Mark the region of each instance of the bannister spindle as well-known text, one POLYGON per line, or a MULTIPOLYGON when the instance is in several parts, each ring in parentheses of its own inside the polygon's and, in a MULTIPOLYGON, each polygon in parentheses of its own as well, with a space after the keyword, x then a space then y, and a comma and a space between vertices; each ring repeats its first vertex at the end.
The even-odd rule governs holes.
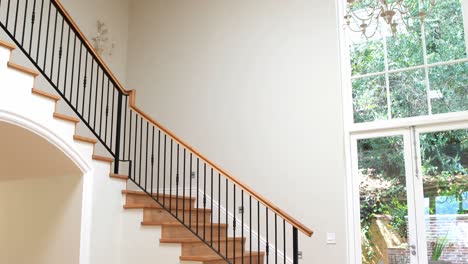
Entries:
POLYGON ((121 136, 122 116, 122 98, 123 94, 119 91, 118 94, 117 111, 116 140, 115 152, 114 159, 115 159, 114 166, 114 173, 117 174, 119 173, 120 152, 121 136))
MULTIPOLYGON (((90 124, 90 120, 92 108, 92 101, 93 87, 94 71, 94 67, 95 61, 92 57, 91 60, 91 71, 89 83, 89 88, 88 111, 88 116, 86 121, 90 124)), ((83 114, 84 116, 84 111, 83 114)), ((116 130, 117 132, 117 129, 116 130)))
MULTIPOLYGON (((123 128, 123 141, 122 139, 123 145, 122 158, 128 160, 129 158, 130 157, 125 158, 126 148, 126 143, 125 145, 126 140, 127 124, 127 113, 129 108, 128 107, 128 96, 125 96, 124 112, 124 116, 123 123, 124 121, 123 128)), ((103 91, 104 89, 104 83, 103 85, 103 91)), ((154 131, 154 127, 153 125, 153 129, 154 131)), ((106 110, 107 112, 107 109, 106 110)), ((101 117, 102 119, 102 116, 101 117)))
POLYGON ((158 133, 158 155, 157 172, 157 199, 159 203, 159 197, 160 179, 160 159, 161 155, 160 148, 161 134, 161 130, 159 130, 158 133))
POLYGON ((69 101, 71 105, 73 101, 73 83, 75 67, 75 63, 76 49, 76 42, 77 38, 76 34, 74 38, 73 53, 72 66, 70 82, 70 97, 69 101))
POLYGON ((30 39, 28 51, 28 54, 31 56, 33 37, 35 20, 36 18, 36 0, 34 0, 33 3, 33 7, 31 17, 31 22, 30 39))
POLYGON ((203 220, 203 237, 205 241, 206 239, 206 163, 204 163, 204 178, 203 201, 203 211, 204 215, 203 220))
MULTIPOLYGON (((102 138, 101 133, 102 135, 102 128, 103 118, 103 114, 105 114, 105 110, 103 110, 104 104, 104 89, 105 85, 104 81, 105 79, 105 75, 104 70, 102 75, 101 90, 101 100, 100 105, 99 124, 99 138, 102 138)), ((123 140, 123 146, 122 157, 124 160, 125 154, 125 142, 126 122, 126 113, 127 107, 126 103, 127 101, 126 100, 123 108, 125 113, 123 129, 124 133, 123 140)), ((126 99, 128 98, 126 97, 125 97, 126 99)))
POLYGON ((275 264, 279 263, 278 262, 278 240, 277 231, 278 233, 277 226, 277 215, 275 212, 275 232, 274 230, 275 234, 275 264))
POLYGON ((141 170, 142 172, 142 163, 143 159, 142 157, 143 139, 143 119, 144 118, 140 117, 140 140, 139 155, 139 159, 138 157, 139 163, 139 183, 141 187, 141 181, 142 175, 141 170))
POLYGON ((233 184, 233 243, 233 263, 235 264, 236 260, 236 255, 235 251, 236 243, 235 244, 236 240, 236 186, 237 185, 233 184))
POLYGON ((211 203, 210 208, 211 212, 210 217, 210 226, 211 238, 210 242, 211 248, 213 245, 213 202, 214 198, 213 193, 213 168, 211 168, 210 189, 211 188, 210 194, 211 198, 210 200, 211 203))
POLYGON ((167 135, 164 135, 164 142, 163 149, 164 153, 163 158, 163 193, 163 207, 165 207, 166 195, 165 197, 166 185, 166 147, 167 135))
POLYGON ((58 10, 56 9, 55 15, 54 30, 52 46, 52 52, 51 63, 50 80, 53 80, 53 73, 55 57, 56 38, 57 30, 57 24, 58 14, 58 10))
MULTIPOLYGON (((113 131, 114 127, 114 118, 115 100, 115 95, 116 91, 115 86, 113 86, 112 93, 111 118, 111 122, 110 145, 111 147, 114 146, 113 143, 114 135, 113 131)), ((136 122, 137 120, 137 115, 135 118, 136 122)), ((120 94, 119 92, 116 93, 120 94)), ((119 102, 119 99, 118 100, 119 102)), ((136 134, 135 135, 136 137, 136 134)), ((136 166, 136 163, 135 164, 136 166)))
MULTIPOLYGON (((226 205, 225 212, 225 218, 226 224, 228 224, 229 220, 228 221, 229 196, 228 180, 226 177, 225 182, 225 200, 226 198, 225 205, 226 205)), ((226 226, 225 230, 226 234, 226 253, 225 257, 228 258, 228 240, 227 242, 228 234, 228 227, 226 226)))
MULTIPOLYGON (((257 238, 257 253, 261 252, 260 251, 260 242, 261 230, 260 221, 261 217, 260 212, 260 203, 261 202, 257 201, 257 233, 258 231, 257 238)), ((257 254, 258 263, 260 263, 260 254, 257 254)))
MULTIPOLYGON (((61 32, 60 40, 59 53, 58 71, 57 76, 57 86, 60 86, 60 78, 61 64, 63 52, 63 43, 64 25, 64 20, 62 17, 61 32)), ((63 93, 64 97, 65 95, 65 90, 63 93)))
POLYGON ((221 240, 220 236, 221 232, 220 228, 221 220, 221 208, 220 210, 221 202, 221 176, 219 172, 218 174, 218 211, 218 253, 221 253, 221 240))
POLYGON ((10 5, 10 0, 8 0, 7 5, 6 21, 6 28, 8 28, 9 17, 10 5))
POLYGON ((268 207, 265 207, 266 211, 266 250, 265 254, 266 256, 266 263, 269 264, 269 249, 270 251, 269 244, 269 212, 268 207))
POLYGON ((297 264, 299 263, 298 258, 299 254, 298 253, 298 229, 295 227, 293 227, 293 264, 297 264))
POLYGON ((198 211, 199 213, 199 159, 197 156, 196 173, 196 179, 197 177, 196 186, 196 233, 198 236, 199 232, 199 216, 198 211))
MULTIPOLYGON (((177 151, 176 158, 176 193, 176 218, 178 218, 179 200, 179 165, 179 144, 177 144, 176 151, 177 151)), ((184 214, 184 212, 181 213, 184 214)))
MULTIPOLYGON (((98 99, 99 81, 99 65, 97 65, 96 70, 96 78, 94 100, 94 109, 93 126, 93 130, 96 131, 96 122, 98 107, 97 103, 98 99)), ((117 122, 117 131, 120 131, 121 127, 121 123, 118 120, 117 122)), ((119 144, 120 144, 120 139, 119 139, 115 141, 119 144)), ((122 106, 120 105, 120 109, 122 109, 122 106)), ((119 91, 119 97, 121 93, 119 91)), ((91 120, 89 120, 89 123, 91 123, 91 120)), ((121 105, 122 102, 120 102, 121 105)), ((119 106, 119 102, 118 105, 119 106)))
POLYGON ((65 65, 65 75, 63 84, 64 86, 64 90, 63 94, 65 98, 67 97, 66 94, 68 71, 68 62, 69 58, 70 40, 71 28, 69 27, 68 26, 67 44, 66 54, 65 65))
POLYGON ((135 115, 135 125, 134 129, 135 133, 134 132, 135 136, 133 154, 133 162, 134 160, 133 167, 133 174, 135 182, 136 182, 137 175, 136 172, 136 168, 137 162, 136 164, 137 148, 137 136, 138 120, 138 116, 136 112, 135 115))
POLYGON ((171 212, 172 210, 172 190, 173 182, 172 184, 173 166, 173 140, 171 137, 170 146, 170 164, 169 175, 170 179, 169 182, 169 206, 171 212))
POLYGON ((183 204, 182 202, 183 210, 183 222, 185 225, 185 195, 186 175, 186 150, 184 147, 183 152, 183 204))
POLYGON ((286 245, 286 222, 283 218, 283 252, 284 264, 288 263, 287 262, 287 258, 286 245))
POLYGON ((244 202, 244 191, 245 190, 241 189, 241 206, 242 210, 241 217, 241 227, 242 246, 241 255, 242 259, 241 263, 244 264, 244 259, 245 243, 244 238, 245 240, 244 233, 244 217, 245 213, 244 202))
MULTIPOLYGON (((51 9, 52 5, 50 0, 49 5, 49 7, 47 21, 46 41, 45 43, 44 56, 43 69, 44 73, 46 70, 46 66, 48 45, 49 33, 50 25, 51 9)), ((41 32, 38 33, 41 34, 41 32)))
POLYGON ((26 26, 28 6, 28 0, 25 0, 25 4, 23 22, 22 36, 21 43, 22 47, 24 44, 24 38, 26 31, 25 32, 26 26))
POLYGON ((250 239, 249 244, 250 256, 249 254, 250 263, 252 263, 252 242, 253 244, 252 237, 252 197, 253 196, 249 195, 249 241, 250 239))
POLYGON ((78 111, 78 109, 80 89, 81 68, 82 60, 82 51, 83 45, 81 42, 80 47, 80 52, 78 64, 78 69, 77 92, 76 101, 75 106, 78 111))
MULTIPOLYGON (((41 3, 39 24, 38 37, 38 43, 37 48, 36 59, 35 61, 38 65, 39 61, 39 58, 41 38, 42 32, 41 33, 42 27, 43 12, 44 8, 44 0, 42 0, 41 3)), ((9 8, 9 4, 8 4, 7 11, 8 13, 9 8)), ((8 19, 7 22, 6 27, 8 27, 8 19)), ((8 2, 8 3, 11 1, 9 0, 8 2)))
POLYGON ((153 189, 154 171, 154 140, 155 132, 155 128, 153 125, 152 130, 152 142, 151 147, 152 145, 151 156, 151 193, 151 197, 153 197, 153 189))
MULTIPOLYGON (((192 153, 190 153, 189 161, 189 165, 190 171, 189 169, 190 174, 189 177, 190 181, 189 190, 189 199, 192 199, 192 189, 193 185, 192 180, 192 174, 193 170, 192 163, 192 153)), ((191 230, 192 222, 192 209, 193 203, 191 200, 191 205, 189 208, 189 227, 191 230)))
POLYGON ((86 51, 85 68, 83 83, 83 88, 82 105, 82 111, 83 115, 85 111, 85 103, 86 91, 87 79, 87 75, 88 61, 89 53, 90 52, 86 51))
MULTIPOLYGON (((131 155, 132 131, 132 124, 133 110, 130 110, 129 130, 129 134, 128 151, 128 159, 131 160, 131 155)), ((132 165, 134 164, 129 164, 129 169, 128 167, 129 173, 129 175, 130 179, 134 179, 132 177, 132 165)), ((106 118, 106 136, 107 134, 107 116, 106 118)), ((107 109, 106 111, 108 111, 107 109)))
POLYGON ((18 18, 19 6, 19 0, 17 0, 16 11, 15 17, 14 32, 14 37, 16 37, 17 22, 18 18))
MULTIPOLYGON (((109 106, 110 88, 110 81, 108 78, 107 85, 107 89, 106 104, 105 117, 106 115, 105 126, 105 131, 104 140, 107 144, 108 126, 109 110, 109 106)), ((132 111, 130 108, 130 113, 129 132, 130 133, 129 140, 128 157, 130 160, 131 147, 130 149, 131 141, 131 133, 132 115, 132 111)))
MULTIPOLYGON (((149 143, 148 137, 149 135, 149 123, 145 121, 146 125, 146 140, 144 146, 145 144, 145 150, 146 154, 145 159, 145 172, 144 170, 145 178, 145 190, 147 193, 148 179, 148 153, 149 147, 148 149, 149 143)), ((152 192, 151 190, 150 192, 152 192)))

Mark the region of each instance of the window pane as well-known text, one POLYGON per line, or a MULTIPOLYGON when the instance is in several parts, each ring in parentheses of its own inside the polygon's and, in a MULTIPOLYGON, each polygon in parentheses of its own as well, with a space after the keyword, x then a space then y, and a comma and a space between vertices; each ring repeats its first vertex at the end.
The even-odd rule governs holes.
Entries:
POLYGON ((424 64, 423 51, 421 29, 420 21, 418 19, 411 21, 410 28, 403 26, 398 26, 398 32, 395 36, 389 35, 387 38, 388 60, 389 68, 390 70, 422 65, 424 64))
POLYGON ((392 114, 392 118, 401 118, 418 116, 423 115, 427 115, 428 111, 424 69, 420 69, 418 70, 408 71, 394 74, 390 74, 390 93, 392 114))
POLYGON ((387 263, 394 264, 398 263, 405 264, 409 263, 410 253, 408 247, 408 226, 408 209, 403 140, 403 136, 390 137, 358 140, 358 163, 360 183, 360 214, 362 246, 362 264, 368 264, 387 263))
POLYGON ((426 43, 428 60, 429 63, 440 62, 464 58, 466 57, 466 51, 462 11, 461 0, 439 0, 435 2, 435 6, 429 13, 425 20, 426 43))
POLYGON ((384 71, 385 67, 384 62, 384 49, 382 40, 365 40, 362 42, 356 43, 351 46, 351 59, 352 75, 361 75, 369 73, 380 72, 384 71))
POLYGON ((385 76, 383 75, 378 76, 356 79, 352 81, 353 89, 354 122, 357 123, 388 119, 387 110, 387 99, 385 81, 385 76))
POLYGON ((461 63, 461 64, 442 66, 431 68, 429 73, 429 77, 432 91, 431 94, 432 112, 435 114, 455 112, 468 110, 468 63, 461 63))

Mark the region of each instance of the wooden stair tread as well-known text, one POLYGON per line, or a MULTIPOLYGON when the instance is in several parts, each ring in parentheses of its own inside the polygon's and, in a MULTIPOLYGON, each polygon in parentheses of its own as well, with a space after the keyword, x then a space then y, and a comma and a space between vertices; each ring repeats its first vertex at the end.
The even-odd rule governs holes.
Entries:
MULTIPOLYGON (((190 200, 188 199, 196 200, 196 198, 195 197, 183 196, 178 196, 174 195, 164 194, 159 193, 159 197, 162 198, 166 197, 167 198, 183 199, 190 200)), ((149 196, 150 195, 142 191, 124 190, 122 190, 122 194, 126 194, 139 195, 149 196)), ((158 195, 158 194, 153 192, 153 197, 157 197, 158 195)))
POLYGON ((10 43, 0 40, 0 46, 1 46, 10 50, 12 50, 16 49, 16 46, 10 43))
POLYGON ((114 163, 114 159, 112 158, 101 156, 97 155, 93 155, 92 158, 94 160, 108 162, 112 163, 113 161, 114 163))
MULTIPOLYGON (((180 256, 180 260, 189 261, 210 261, 222 259, 220 256, 215 256, 211 255, 213 256, 180 256)), ((257 252, 251 251, 253 252, 245 252, 243 256, 243 258, 247 258, 251 256, 254 257, 254 256, 257 257, 258 255, 262 256, 266 253, 262 252, 257 252)), ((237 255, 237 253, 235 259, 242 258, 242 255, 237 255)), ((228 259, 234 259, 233 256, 228 256, 228 259)))
POLYGON ((34 88, 32 88, 32 93, 38 95, 55 101, 59 101, 61 98, 62 97, 49 93, 48 93, 44 91, 34 88))
POLYGON ((75 135, 73 136, 74 140, 81 141, 86 143, 95 144, 97 143, 97 140, 95 139, 82 136, 78 135, 75 135))
MULTIPOLYGON (((203 241, 198 238, 194 237, 195 238, 160 238, 160 243, 204 243, 203 241)), ((213 242, 220 242, 233 241, 246 240, 246 238, 239 237, 233 238, 234 237, 225 238, 221 238, 219 241, 217 237, 213 237, 213 242)))
POLYGON ((111 173, 108 175, 112 178, 124 180, 128 180, 129 177, 126 175, 124 175, 111 173))
POLYGON ((80 120, 78 118, 72 117, 62 114, 56 112, 52 115, 56 118, 71 122, 75 123, 75 124, 80 122, 80 120))
POLYGON ((7 65, 10 68, 17 70, 26 74, 32 75, 33 77, 37 77, 39 74, 40 73, 34 70, 12 62, 8 62, 7 65))
MULTIPOLYGON (((155 225, 167 227, 184 227, 185 229, 185 226, 180 223, 169 224, 171 223, 166 224, 154 223, 146 221, 142 221, 141 224, 144 225, 155 225)), ((221 224, 217 223, 213 223, 213 227, 217 226, 216 227, 216 230, 218 226, 226 228, 228 225, 223 223, 221 224)), ((207 227, 208 230, 211 225, 211 224, 206 223, 205 226, 203 223, 199 223, 198 226, 199 227, 203 227, 203 226, 207 227)), ((190 225, 189 223, 185 223, 191 226, 192 228, 197 226, 197 224, 193 223, 190 225)), ((187 230, 189 230, 188 227, 187 230)))

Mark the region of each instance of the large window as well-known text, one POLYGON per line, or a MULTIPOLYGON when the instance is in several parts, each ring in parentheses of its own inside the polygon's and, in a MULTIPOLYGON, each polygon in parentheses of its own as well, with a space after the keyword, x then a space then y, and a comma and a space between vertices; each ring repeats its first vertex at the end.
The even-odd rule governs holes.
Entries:
POLYGON ((397 35, 392 35, 386 27, 382 27, 372 38, 366 39, 359 33, 353 33, 347 30, 347 36, 351 67, 351 79, 354 123, 358 123, 423 116, 456 112, 468 110, 468 68, 467 49, 464 25, 464 0, 436 0, 435 6, 424 20, 415 19, 410 22, 410 28, 399 27, 397 35))

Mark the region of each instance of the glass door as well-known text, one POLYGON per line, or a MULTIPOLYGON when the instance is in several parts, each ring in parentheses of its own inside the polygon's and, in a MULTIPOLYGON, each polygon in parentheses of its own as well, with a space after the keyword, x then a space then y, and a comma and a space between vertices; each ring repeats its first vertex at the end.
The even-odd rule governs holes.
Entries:
POLYGON ((468 131, 467 126, 454 126, 419 128, 415 129, 415 137, 417 145, 417 167, 416 202, 418 206, 418 214, 417 218, 420 247, 420 263, 467 264, 468 260, 468 131))
POLYGON ((356 251, 362 252, 356 258, 356 263, 371 264, 413 264, 418 262, 416 222, 414 196, 413 163, 411 159, 412 155, 411 140, 409 130, 398 130, 400 131, 383 132, 353 136, 352 141, 353 165, 353 205, 355 213, 355 223, 354 230, 360 230, 355 236, 356 251))

